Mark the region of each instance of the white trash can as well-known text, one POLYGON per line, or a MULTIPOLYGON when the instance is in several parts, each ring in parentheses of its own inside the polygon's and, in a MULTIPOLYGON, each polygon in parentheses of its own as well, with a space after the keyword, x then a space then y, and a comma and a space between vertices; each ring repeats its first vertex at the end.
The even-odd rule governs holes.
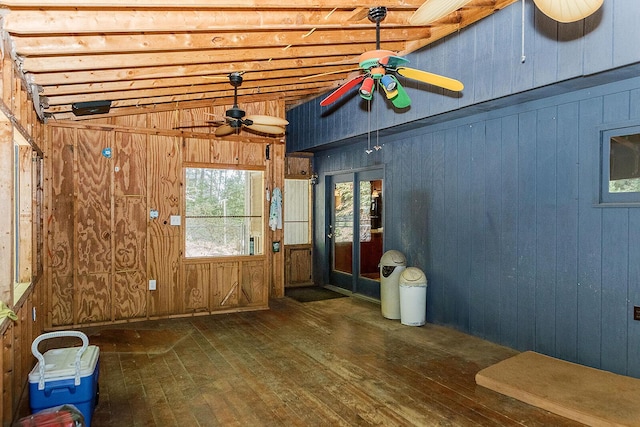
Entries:
POLYGON ((383 254, 379 262, 380 272, 381 312, 384 317, 390 319, 400 319, 399 277, 406 267, 406 258, 402 253, 396 250, 389 250, 383 254))
POLYGON ((423 326, 426 322, 426 298, 427 280, 425 274, 419 269, 415 267, 408 267, 401 273, 399 281, 400 310, 401 314, 401 324, 411 326, 423 326))

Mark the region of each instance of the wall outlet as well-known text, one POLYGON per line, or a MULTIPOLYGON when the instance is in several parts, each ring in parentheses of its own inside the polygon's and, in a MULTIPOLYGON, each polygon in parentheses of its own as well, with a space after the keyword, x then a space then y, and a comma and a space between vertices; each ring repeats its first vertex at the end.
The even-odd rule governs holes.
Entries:
POLYGON ((156 290, 156 280, 154 279, 150 279, 149 282, 149 290, 156 290))
POLYGON ((633 317, 634 320, 640 320, 640 306, 634 306, 633 317))
POLYGON ((181 224, 181 216, 179 215, 171 215, 170 218, 170 225, 175 226, 180 226, 181 224))

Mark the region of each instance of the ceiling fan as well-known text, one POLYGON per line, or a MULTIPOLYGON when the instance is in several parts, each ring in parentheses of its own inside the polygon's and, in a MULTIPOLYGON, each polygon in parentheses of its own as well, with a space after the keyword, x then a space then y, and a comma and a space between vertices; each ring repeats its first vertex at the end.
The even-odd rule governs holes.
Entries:
POLYGON ((429 84, 453 91, 460 91, 465 87, 460 81, 443 76, 411 68, 404 66, 410 62, 405 57, 397 56, 394 52, 380 49, 380 22, 386 18, 387 11, 386 7, 369 8, 368 19, 376 24, 376 49, 362 53, 359 58, 359 66, 355 70, 361 71, 358 75, 353 77, 326 97, 320 102, 320 106, 329 106, 355 87, 360 86, 359 91, 360 96, 366 100, 371 100, 375 91, 377 84, 396 108, 406 108, 410 106, 411 100, 406 91, 400 83, 396 76, 400 76, 429 84))
POLYGON ((234 99, 232 108, 226 110, 225 118, 221 120, 208 120, 207 123, 214 126, 220 126, 214 131, 215 136, 222 137, 235 133, 239 133, 242 127, 251 131, 263 134, 274 136, 283 135, 285 132, 285 126, 290 123, 285 119, 273 116, 265 115, 250 115, 245 117, 246 112, 239 107, 237 101, 238 93, 238 88, 243 82, 242 72, 233 72, 228 75, 230 83, 234 88, 234 99))

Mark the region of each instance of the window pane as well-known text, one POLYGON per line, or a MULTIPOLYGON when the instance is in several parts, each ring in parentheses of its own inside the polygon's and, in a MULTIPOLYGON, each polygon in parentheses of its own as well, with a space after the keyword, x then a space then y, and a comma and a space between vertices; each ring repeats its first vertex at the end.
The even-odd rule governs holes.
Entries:
POLYGON ((284 239, 285 245, 302 244, 306 244, 310 243, 309 228, 309 220, 310 212, 309 205, 310 185, 308 179, 285 179, 284 206, 284 239))
POLYGON ((185 226, 185 257, 205 257, 262 254, 263 206, 263 172, 204 168, 187 168, 185 173, 186 177, 185 196, 186 203, 185 226))
POLYGON ((619 135, 610 137, 610 165, 609 188, 609 193, 619 193, 640 192, 640 134, 631 134, 629 135, 619 135))

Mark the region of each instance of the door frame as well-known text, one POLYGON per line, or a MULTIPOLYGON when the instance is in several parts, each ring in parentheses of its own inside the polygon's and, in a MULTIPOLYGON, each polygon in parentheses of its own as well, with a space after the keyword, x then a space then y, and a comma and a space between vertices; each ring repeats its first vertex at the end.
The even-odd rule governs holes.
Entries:
MULTIPOLYGON (((360 276, 359 215, 355 214, 360 211, 359 182, 364 179, 375 180, 382 179, 382 193, 386 198, 385 177, 385 171, 384 164, 380 166, 333 172, 325 175, 325 198, 324 202, 325 222, 325 271, 327 271, 327 282, 331 285, 344 289, 355 294, 360 294, 375 299, 380 300, 380 281, 360 276), (333 240, 330 236, 332 235, 333 216, 335 207, 334 185, 341 182, 352 182, 354 186, 354 240, 352 250, 352 274, 337 271, 333 271, 333 240)), ((385 203, 382 203, 382 224, 383 230, 386 219, 385 210, 385 203)), ((383 233, 383 253, 385 239, 383 233)))

